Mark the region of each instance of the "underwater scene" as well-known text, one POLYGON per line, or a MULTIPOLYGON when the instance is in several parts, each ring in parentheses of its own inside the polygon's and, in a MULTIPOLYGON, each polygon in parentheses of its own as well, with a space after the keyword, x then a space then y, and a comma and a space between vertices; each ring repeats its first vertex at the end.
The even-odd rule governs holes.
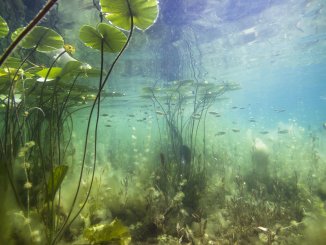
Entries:
POLYGON ((0 244, 16 245, 63 245, 112 244, 116 245, 183 244, 194 245, 265 244, 326 245, 326 2, 322 0, 31 0, 2 0, 0 8, 0 244))

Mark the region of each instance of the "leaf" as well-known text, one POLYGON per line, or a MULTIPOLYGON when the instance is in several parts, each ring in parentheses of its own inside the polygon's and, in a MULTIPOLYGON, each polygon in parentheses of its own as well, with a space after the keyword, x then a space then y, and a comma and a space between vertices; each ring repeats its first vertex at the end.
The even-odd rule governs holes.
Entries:
POLYGON ((66 63, 64 67, 63 67, 60 76, 61 74, 61 77, 68 75, 74 75, 82 72, 81 68, 82 64, 81 62, 73 60, 66 63))
MULTIPOLYGON (((158 15, 158 0, 129 0, 131 12, 132 13, 134 25, 141 30, 145 30, 155 23, 158 15)), ((105 12, 105 17, 114 25, 125 30, 130 30, 131 24, 131 16, 128 7, 127 0, 100 0, 101 7, 104 14, 105 12)))
POLYGON ((49 70, 51 68, 46 68, 36 73, 39 77, 40 75, 40 79, 37 80, 40 82, 44 82, 46 77, 46 81, 50 81, 55 79, 60 76, 62 69, 63 68, 57 67, 52 67, 50 71, 50 73, 49 70), (48 71, 49 73, 48 75, 48 71))
POLYGON ((13 80, 11 79, 15 78, 15 81, 21 78, 24 74, 24 70, 22 69, 16 70, 18 69, 14 68, 9 67, 11 68, 6 68, 0 69, 0 77, 6 77, 6 79, 13 80))
POLYGON ((112 223, 108 224, 99 224, 86 229, 84 232, 84 237, 93 243, 98 244, 106 243, 120 245, 127 245, 129 244, 131 240, 131 236, 128 228, 122 224, 119 220, 115 219, 112 223))
POLYGON ((98 25, 97 29, 91 26, 85 25, 80 29, 80 39, 83 41, 86 46, 99 50, 101 50, 101 43, 103 39, 103 51, 108 52, 113 52, 111 53, 119 52, 125 44, 127 40, 127 39, 124 33, 120 30, 119 29, 107 24, 103 23, 102 23, 98 25))
POLYGON ((60 187, 65 177, 68 170, 68 166, 64 165, 61 165, 57 166, 53 169, 52 176, 49 177, 47 187, 47 200, 53 200, 57 191, 60 187))
MULTIPOLYGON (((20 67, 22 62, 22 60, 18 58, 12 57, 8 57, 2 66, 5 67, 9 67, 16 68, 20 67)), ((27 63, 24 63, 22 66, 22 67, 26 67, 27 65, 27 63)))
POLYGON ((0 38, 3 38, 8 34, 9 30, 8 26, 5 20, 0 16, 0 38))
POLYGON ((81 61, 73 60, 75 61, 70 61, 66 63, 61 72, 60 77, 71 76, 78 75, 76 74, 81 74, 87 77, 98 77, 100 74, 100 70, 98 69, 92 68, 89 64, 80 62, 81 61))
MULTIPOLYGON (((19 45, 24 48, 27 49, 37 47, 36 51, 43 52, 47 52, 55 50, 62 48, 64 43, 63 39, 58 33, 51 29, 41 26, 36 26, 20 43, 19 45)), ((11 39, 13 40, 17 38, 19 34, 23 31, 23 28, 19 28, 13 33, 12 34, 11 39)))

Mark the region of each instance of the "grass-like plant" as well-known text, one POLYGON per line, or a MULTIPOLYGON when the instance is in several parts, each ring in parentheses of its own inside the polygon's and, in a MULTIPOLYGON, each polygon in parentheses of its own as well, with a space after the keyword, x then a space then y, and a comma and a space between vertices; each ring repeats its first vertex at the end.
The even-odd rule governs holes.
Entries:
MULTIPOLYGON (((35 215, 42 221, 45 232, 45 239, 48 244, 56 244, 78 216, 87 202, 90 194, 96 169, 97 155, 97 140, 101 99, 105 96, 111 96, 104 89, 116 64, 130 42, 135 27, 144 30, 148 28, 155 22, 158 12, 157 0, 145 1, 134 0, 116 1, 100 0, 100 7, 94 4, 100 15, 99 24, 95 27, 84 25, 80 30, 80 38, 85 45, 99 51, 100 62, 99 69, 94 69, 84 61, 79 61, 73 58, 74 47, 64 43, 64 39, 57 33, 49 28, 36 25, 56 1, 49 1, 31 23, 25 28, 21 28, 11 33, 12 43, 1 57, 0 80, 0 102, 2 113, 0 145, 1 176, 5 179, 5 185, 9 185, 19 207, 23 212, 22 216, 27 223, 30 230, 31 242, 36 242, 31 220, 35 215), (71 139, 74 128, 73 119, 74 112, 87 108, 89 112, 86 128, 84 145, 81 155, 82 162, 72 201, 67 211, 62 211, 62 197, 61 186, 69 169, 69 152, 74 152, 71 139), (82 179, 85 175, 86 156, 89 152, 90 146, 89 137, 92 133, 94 137, 91 179, 81 202, 80 197, 82 179), (32 56, 41 53, 55 52, 56 56, 44 66, 32 60, 32 56), (97 77, 99 86, 95 89, 78 83, 85 77, 97 77), (109 68, 104 67, 106 52, 116 54, 109 68), (60 59, 65 56, 69 61, 59 65, 60 59), (95 126, 90 124, 95 116, 95 126), (21 165, 23 170, 18 169, 17 165, 21 165), (19 55, 23 53, 28 54, 23 57, 19 55)), ((4 20, 0 17, 0 38, 7 36, 9 29, 4 20)))

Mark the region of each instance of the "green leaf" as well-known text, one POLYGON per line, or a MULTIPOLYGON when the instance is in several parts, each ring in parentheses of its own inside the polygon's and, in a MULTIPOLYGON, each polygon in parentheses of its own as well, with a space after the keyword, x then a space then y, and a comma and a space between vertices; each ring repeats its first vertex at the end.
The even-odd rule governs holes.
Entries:
POLYGON ((14 41, 23 30, 25 28, 21 27, 17 29, 11 34, 11 40, 14 41))
POLYGON ((61 165, 57 166, 53 169, 52 176, 49 177, 47 187, 47 200, 53 200, 57 191, 62 183, 65 177, 68 170, 68 166, 64 165, 61 165))
MULTIPOLYGON (((51 29, 41 26, 36 26, 20 43, 19 45, 24 48, 27 49, 37 47, 36 51, 43 52, 47 52, 55 50, 62 48, 64 43, 63 39, 58 33, 51 29)), ((24 28, 19 28, 13 33, 12 34, 11 39, 13 40, 17 38, 18 35, 22 32, 24 28)))
MULTIPOLYGON (((158 0, 129 0, 131 12, 132 13, 134 25, 141 30, 145 30, 155 23, 158 15, 158 0)), ((131 24, 131 16, 130 12, 128 8, 127 0, 100 0, 101 7, 104 14, 105 12, 105 17, 114 25, 125 30, 130 30, 131 24)))
MULTIPOLYGON (((22 60, 18 58, 12 57, 8 57, 2 66, 4 67, 8 67, 17 68, 21 66, 22 60)), ((26 67, 27 65, 27 63, 24 63, 22 67, 26 67)))
POLYGON ((6 36, 8 34, 9 30, 8 26, 5 20, 0 16, 0 38, 2 38, 6 36))
POLYGON ((79 74, 80 74, 87 77, 98 77, 100 74, 100 70, 98 69, 92 68, 89 64, 80 62, 81 61, 73 60, 75 61, 70 61, 66 63, 61 72, 60 77, 64 78, 65 76, 70 77, 68 76, 73 76, 79 74))
POLYGON ((108 224, 99 224, 86 229, 84 232, 84 237, 94 244, 99 244, 106 243, 120 245, 127 245, 129 244, 131 240, 131 236, 129 231, 127 227, 122 224, 119 220, 115 219, 112 223, 108 224))
POLYGON ((44 68, 40 66, 36 66, 34 67, 28 68, 27 71, 32 74, 34 75, 38 73, 36 72, 38 72, 44 69, 44 68))
POLYGON ((24 74, 24 70, 23 69, 19 69, 18 72, 16 68, 10 68, 12 67, 6 68, 8 67, 1 69, 0 70, 0 77, 6 77, 6 79, 8 79, 12 80, 14 77, 15 75, 15 80, 17 80, 21 78, 24 74))
POLYGON ((45 80, 49 81, 53 80, 60 76, 62 69, 63 68, 57 67, 52 67, 50 71, 50 73, 49 70, 51 68, 46 68, 36 73, 39 77, 40 75, 40 79, 37 80, 40 82, 44 82, 45 78, 48 78, 45 80), (48 75, 48 71, 49 73, 48 75))
POLYGON ((81 62, 72 60, 66 63, 61 72, 61 77, 69 75, 75 75, 82 72, 81 68, 82 64, 81 62))
POLYGON ((97 29, 91 26, 85 25, 80 29, 80 38, 84 43, 86 46, 99 50, 101 50, 101 43, 103 39, 103 50, 106 52, 113 52, 111 53, 119 52, 125 44, 127 40, 127 39, 124 33, 120 30, 119 29, 107 24, 103 23, 102 23, 98 25, 97 29))

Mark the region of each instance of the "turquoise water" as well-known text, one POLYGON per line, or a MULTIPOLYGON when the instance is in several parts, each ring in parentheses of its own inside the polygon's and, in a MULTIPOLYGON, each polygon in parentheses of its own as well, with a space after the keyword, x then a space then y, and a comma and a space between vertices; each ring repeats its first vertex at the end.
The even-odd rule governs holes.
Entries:
MULTIPOLYGON (((326 2, 322 0, 178 0, 163 0, 158 3, 158 14, 146 31, 135 28, 127 48, 112 67, 114 60, 118 53, 103 53, 103 74, 113 68, 101 94, 97 91, 101 78, 101 42, 92 46, 87 39, 108 42, 105 35, 98 30, 100 1, 80 0, 61 0, 39 24, 54 30, 63 37, 65 43, 76 47, 76 53, 68 54, 62 48, 43 53, 34 51, 27 57, 28 49, 23 45, 10 54, 23 64, 19 78, 12 79, 8 63, 0 68, 1 181, 0 195, 4 197, 0 210, 7 225, 0 225, 0 244, 229 244, 324 244, 326 231, 326 137, 326 2), (42 68, 57 69, 60 73, 47 77, 34 71, 42 68), (83 24, 94 27, 91 34, 80 35, 83 24), (71 60, 80 61, 73 72, 66 67, 71 60), (65 58, 55 59, 63 51, 65 58), (86 65, 99 70, 85 70, 86 65), (67 69, 68 77, 61 71, 67 69)), ((1 9, 0 15, 8 22, 9 34, 1 39, 2 52, 10 42, 9 36, 20 22, 26 25, 40 8, 23 1, 26 14, 16 23, 1 9)), ((126 35, 131 34, 115 22, 104 19, 104 23, 121 31, 126 35)), ((135 5, 148 1, 128 0, 135 5)), ((100 0, 103 6, 112 1, 100 0)), ((7 2, 3 6, 12 6, 7 2)))

